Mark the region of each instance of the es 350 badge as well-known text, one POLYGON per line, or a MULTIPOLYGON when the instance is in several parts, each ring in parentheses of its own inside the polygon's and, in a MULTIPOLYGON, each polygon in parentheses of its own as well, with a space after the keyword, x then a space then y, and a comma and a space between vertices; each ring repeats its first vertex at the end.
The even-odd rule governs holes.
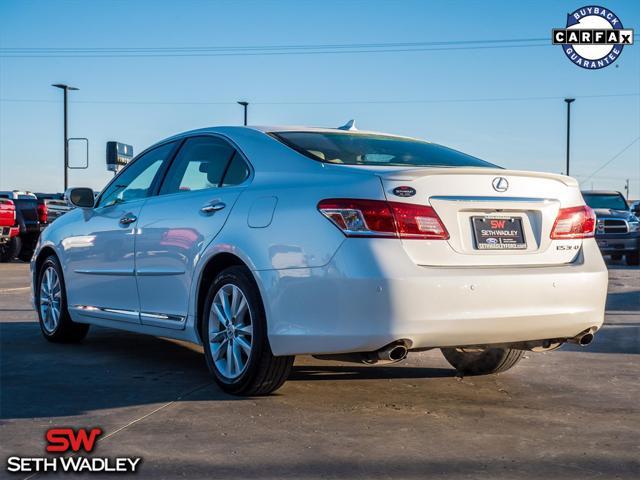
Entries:
POLYGON ((634 33, 632 29, 625 29, 617 15, 609 9, 599 6, 584 6, 567 15, 566 28, 553 29, 553 44, 561 45, 567 57, 575 64, 586 69, 599 69, 613 64, 620 55, 625 45, 632 45, 634 33))

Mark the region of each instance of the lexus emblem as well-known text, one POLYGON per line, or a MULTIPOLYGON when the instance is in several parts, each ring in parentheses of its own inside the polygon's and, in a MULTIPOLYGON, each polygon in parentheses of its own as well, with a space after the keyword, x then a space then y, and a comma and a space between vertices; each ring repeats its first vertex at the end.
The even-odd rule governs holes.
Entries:
POLYGON ((506 178, 502 177, 495 177, 492 182, 492 185, 495 191, 500 192, 505 192, 509 189, 509 184, 506 178))

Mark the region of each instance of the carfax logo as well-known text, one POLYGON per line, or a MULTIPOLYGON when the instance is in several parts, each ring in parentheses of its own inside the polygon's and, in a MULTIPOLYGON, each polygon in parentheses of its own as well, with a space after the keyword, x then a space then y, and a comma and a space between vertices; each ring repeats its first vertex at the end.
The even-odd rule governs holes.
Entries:
POLYGON ((609 9, 599 6, 584 6, 567 15, 566 29, 553 29, 553 45, 561 45, 567 57, 575 64, 586 69, 599 69, 611 65, 620 55, 624 46, 633 44, 633 30, 624 28, 618 16, 609 9))
POLYGON ((75 430, 71 428, 52 428, 47 431, 45 437, 47 442, 46 453, 71 454, 67 456, 31 457, 11 456, 7 460, 6 470, 11 473, 79 472, 126 473, 135 473, 141 462, 141 457, 118 457, 112 458, 77 455, 82 450, 87 453, 92 453, 96 445, 98 438, 103 432, 101 428, 96 427, 91 429, 82 428, 75 430))

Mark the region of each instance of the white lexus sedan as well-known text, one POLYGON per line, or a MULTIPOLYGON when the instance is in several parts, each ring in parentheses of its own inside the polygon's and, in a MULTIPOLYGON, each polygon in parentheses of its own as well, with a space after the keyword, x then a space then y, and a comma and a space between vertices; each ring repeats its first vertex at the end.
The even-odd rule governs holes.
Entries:
POLYGON ((279 388, 288 377, 296 354, 310 354, 320 358, 377 364, 400 361, 409 353, 439 347, 452 366, 465 375, 497 373, 513 367, 527 350, 553 350, 565 342, 588 345, 603 322, 608 273, 594 238, 594 213, 584 202, 574 178, 545 173, 506 170, 469 155, 425 141, 349 128, 221 127, 192 131, 171 137, 145 150, 121 171, 95 200, 91 189, 75 188, 67 192, 68 201, 77 207, 44 230, 32 260, 33 294, 44 338, 56 342, 80 342, 92 324, 203 344, 207 364, 222 389, 236 395, 265 395, 279 388))

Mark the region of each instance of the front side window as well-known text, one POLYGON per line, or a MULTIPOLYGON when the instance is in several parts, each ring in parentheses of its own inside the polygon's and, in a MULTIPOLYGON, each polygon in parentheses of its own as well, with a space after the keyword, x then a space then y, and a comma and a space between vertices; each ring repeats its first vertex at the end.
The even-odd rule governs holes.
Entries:
POLYGON ((99 206, 108 206, 116 204, 144 198, 150 195, 153 181, 160 167, 165 160, 169 158, 175 146, 175 142, 171 142, 156 148, 142 155, 133 162, 110 184, 101 197, 99 202, 99 206))
POLYGON ((242 176, 243 169, 246 165, 234 148, 228 143, 221 139, 209 136, 195 137, 186 140, 175 159, 160 190, 160 194, 167 194, 215 188, 223 186, 234 185, 245 179, 247 175, 242 176), (241 175, 243 180, 234 184, 241 175))
POLYGON ((482 167, 497 168, 493 164, 455 150, 435 144, 417 140, 383 135, 342 132, 278 132, 271 135, 291 148, 313 159, 327 163, 368 166, 403 166, 444 167, 482 167))

